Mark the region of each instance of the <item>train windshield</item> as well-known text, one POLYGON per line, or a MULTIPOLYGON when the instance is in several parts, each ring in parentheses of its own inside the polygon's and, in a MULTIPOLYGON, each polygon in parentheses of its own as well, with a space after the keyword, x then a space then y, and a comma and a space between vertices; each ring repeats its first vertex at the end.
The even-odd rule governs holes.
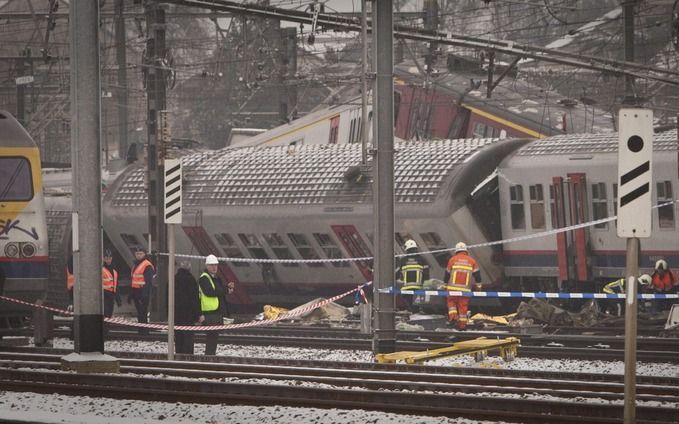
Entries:
POLYGON ((29 201, 33 196, 33 189, 30 163, 25 157, 2 157, 0 160, 0 202, 15 201, 29 201))

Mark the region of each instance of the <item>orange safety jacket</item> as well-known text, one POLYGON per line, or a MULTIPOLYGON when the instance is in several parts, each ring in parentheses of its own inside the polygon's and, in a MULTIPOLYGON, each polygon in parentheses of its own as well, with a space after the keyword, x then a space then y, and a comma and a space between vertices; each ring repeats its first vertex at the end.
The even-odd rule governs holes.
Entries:
POLYGON ((131 288, 142 288, 146 283, 144 277, 144 273, 147 267, 150 267, 155 270, 155 269, 151 263, 148 259, 144 259, 136 266, 132 272, 131 288))
POLYGON ((73 273, 69 272, 68 267, 67 266, 66 270, 67 289, 72 291, 75 281, 75 277, 73 273))
POLYGON ((111 292, 116 293, 118 282, 118 272, 114 269, 112 274, 106 267, 102 267, 102 274, 103 290, 111 292))
POLYGON ((677 277, 672 271, 668 270, 661 276, 659 272, 655 271, 652 276, 652 281, 653 285, 657 291, 669 291, 673 286, 677 284, 677 277))
POLYGON ((460 252, 450 258, 447 265, 447 269, 450 273, 450 278, 446 285, 447 290, 471 292, 471 278, 473 273, 480 271, 477 262, 465 252, 460 252))

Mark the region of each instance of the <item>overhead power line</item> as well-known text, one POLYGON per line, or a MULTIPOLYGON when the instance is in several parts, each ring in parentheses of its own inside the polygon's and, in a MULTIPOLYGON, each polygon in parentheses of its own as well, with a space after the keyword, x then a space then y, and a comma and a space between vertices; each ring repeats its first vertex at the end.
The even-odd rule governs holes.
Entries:
MULTIPOLYGON (((679 71, 649 66, 636 63, 566 52, 558 50, 501 40, 468 36, 438 31, 430 31, 396 24, 394 28, 394 37, 425 42, 433 42, 445 45, 464 47, 482 50, 490 50, 511 55, 581 68, 657 81, 672 85, 679 86, 679 79, 673 79, 669 76, 679 76, 679 71)), ((287 21, 312 25, 314 13, 252 4, 243 4, 225 0, 162 0, 166 3, 232 13, 258 16, 263 18, 287 21)), ((361 20, 325 13, 317 13, 316 22, 318 28, 361 32, 361 20)), ((368 31, 371 31, 372 24, 370 20, 368 31)))

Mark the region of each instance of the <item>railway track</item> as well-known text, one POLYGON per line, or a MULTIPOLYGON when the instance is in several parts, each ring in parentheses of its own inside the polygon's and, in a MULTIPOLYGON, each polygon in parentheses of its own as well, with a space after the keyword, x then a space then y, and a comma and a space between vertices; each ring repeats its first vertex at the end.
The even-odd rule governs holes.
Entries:
MULTIPOLYGON (((123 352, 110 352, 120 359, 121 375, 84 375, 60 371, 60 359, 68 350, 35 349, 33 354, 17 348, 15 352, 0 352, 0 375, 7 390, 29 391, 161 401, 211 403, 234 402, 247 404, 366 409, 420 415, 441 415, 474 419, 497 419, 520 422, 545 422, 545 416, 549 415, 548 422, 620 422, 623 411, 622 402, 624 390, 623 376, 558 372, 520 371, 324 361, 280 360, 265 358, 245 358, 181 356, 192 361, 162 361, 160 355, 123 352)), ((676 422, 676 405, 679 401, 679 378, 657 377, 639 377, 637 387, 637 422, 676 422), (668 408, 644 405, 648 402, 667 402, 668 408)))
MULTIPOLYGON (((525 335, 513 333, 470 332, 404 332, 398 331, 397 336, 397 350, 426 350, 448 346, 452 343, 479 337, 518 337, 521 341, 518 356, 539 358, 595 360, 624 360, 624 338, 612 336, 568 335, 525 335)), ((252 328, 220 333, 219 344, 250 345, 267 345, 329 349, 372 350, 372 336, 360 333, 356 330, 325 328, 304 328, 283 326, 252 328)), ((646 338, 640 337, 637 342, 637 360, 645 362, 658 362, 679 363, 679 338, 646 338)), ((148 335, 140 335, 133 331, 110 331, 106 339, 112 340, 167 341, 167 333, 153 332, 148 335)), ((69 330, 57 329, 54 334, 61 337, 69 337, 69 330)), ((197 334, 196 341, 203 342, 203 334, 197 334)))

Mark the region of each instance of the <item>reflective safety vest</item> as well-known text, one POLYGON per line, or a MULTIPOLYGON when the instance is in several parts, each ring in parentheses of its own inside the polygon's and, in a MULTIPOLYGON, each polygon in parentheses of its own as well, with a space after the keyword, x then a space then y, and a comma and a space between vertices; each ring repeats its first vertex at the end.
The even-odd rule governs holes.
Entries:
MULTIPOLYGON (((219 306, 219 301, 218 297, 214 296, 208 296, 204 294, 200 284, 198 284, 199 290, 199 294, 201 306, 201 311, 205 312, 209 312, 217 310, 219 306)), ((203 276, 207 277, 213 289, 216 289, 215 284, 210 274, 206 272, 203 272, 200 277, 201 279, 203 276)))
POLYGON ((103 290, 115 293, 117 289, 118 281, 118 272, 114 269, 112 274, 106 267, 102 267, 102 274, 103 290))
POLYGON ((450 273, 450 279, 447 283, 446 290, 461 291, 471 291, 471 278, 473 273, 479 270, 476 261, 466 253, 462 252, 451 257, 446 268, 450 273))
POLYGON ((151 267, 154 271, 155 269, 151 263, 148 259, 144 259, 136 266, 132 272, 131 288, 142 288, 146 283, 144 277, 144 273, 147 267, 151 267))
POLYGON ((423 276, 424 266, 413 259, 407 258, 411 261, 406 260, 406 262, 400 269, 402 278, 404 285, 401 289, 417 289, 422 288, 423 282, 423 276))
POLYGON ((677 279, 673 272, 668 270, 661 276, 659 272, 655 271, 652 276, 652 283, 656 291, 669 291, 673 286, 677 284, 677 279))
POLYGON ((67 288, 68 290, 72 290, 75 282, 75 277, 73 273, 69 272, 68 267, 66 269, 67 288))
POLYGON ((621 279, 611 282, 605 285, 603 289, 603 292, 607 294, 620 294, 624 293, 625 289, 625 280, 626 279, 622 278, 621 279))

